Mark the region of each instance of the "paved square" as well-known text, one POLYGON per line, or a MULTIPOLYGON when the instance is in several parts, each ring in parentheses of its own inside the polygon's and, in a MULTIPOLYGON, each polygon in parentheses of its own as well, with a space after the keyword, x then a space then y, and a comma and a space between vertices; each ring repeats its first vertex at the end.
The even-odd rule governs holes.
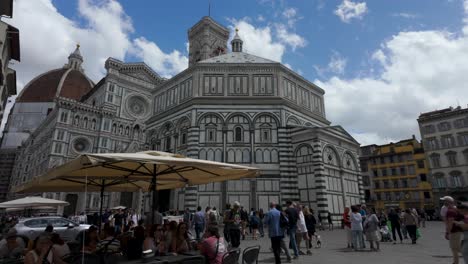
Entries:
MULTIPOLYGON (((322 238, 322 248, 313 250, 313 256, 302 256, 297 260, 293 260, 292 263, 318 263, 322 264, 333 263, 341 263, 345 264, 364 263, 393 264, 418 264, 422 263, 426 264, 451 263, 451 254, 448 245, 448 241, 444 239, 444 228, 442 222, 427 222, 426 227, 421 229, 421 237, 416 245, 412 245, 410 241, 406 240, 403 244, 398 244, 394 245, 390 242, 381 243, 381 252, 372 252, 368 250, 359 252, 350 251, 346 249, 346 239, 344 229, 336 229, 333 231, 321 231, 320 234, 322 238)), ((259 257, 259 263, 274 263, 273 253, 269 250, 270 246, 270 242, 267 237, 254 241, 249 236, 246 240, 241 242, 241 248, 261 244, 261 253, 259 257)), ((283 263, 286 263, 286 259, 283 253, 282 258, 283 263)), ((285 237, 287 244, 289 239, 285 237)), ((459 263, 463 263, 462 258, 459 263)), ((303 252, 307 251, 303 248, 303 252)))

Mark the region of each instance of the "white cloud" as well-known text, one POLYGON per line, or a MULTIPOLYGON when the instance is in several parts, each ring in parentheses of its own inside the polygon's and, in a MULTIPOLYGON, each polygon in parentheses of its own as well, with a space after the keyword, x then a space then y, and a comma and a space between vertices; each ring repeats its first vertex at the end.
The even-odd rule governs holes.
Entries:
POLYGON ((288 26, 290 27, 294 27, 295 23, 301 18, 299 16, 298 18, 298 13, 296 8, 290 7, 291 8, 287 8, 283 11, 282 15, 287 21, 288 26))
POLYGON ((295 33, 289 32, 287 28, 282 24, 277 24, 276 26, 276 30, 277 36, 281 42, 290 46, 294 52, 298 47, 304 47, 307 45, 307 41, 302 37, 295 33))
POLYGON ((256 27, 248 22, 248 19, 245 18, 240 20, 230 19, 230 21, 232 24, 230 27, 232 32, 236 26, 239 30, 239 35, 243 41, 243 47, 244 51, 262 57, 267 58, 271 60, 281 62, 284 53, 286 49, 285 45, 277 41, 274 41, 272 34, 272 30, 270 26, 260 27, 256 27))
MULTIPOLYGON (((132 21, 120 4, 115 0, 78 0, 77 16, 81 21, 73 20, 62 15, 53 4, 52 0, 16 0, 12 19, 4 19, 4 21, 13 25, 20 30, 21 56, 21 62, 11 66, 17 70, 17 81, 18 93, 32 79, 38 75, 52 69, 62 67, 67 61, 67 57, 74 49, 78 42, 81 46, 81 52, 84 58, 83 66, 87 75, 96 82, 105 74, 104 63, 108 56, 124 60, 129 51, 134 50, 147 57, 139 57, 146 61, 150 58, 157 61, 151 61, 150 65, 164 65, 168 68, 158 68, 162 75, 172 74, 176 71, 187 66, 186 57, 176 50, 168 54, 161 51, 156 44, 148 41, 143 42, 141 38, 132 39, 133 28, 132 21), (161 52, 153 55, 151 51, 159 50, 161 52), (134 43, 140 46, 132 47, 134 43), (148 47, 150 51, 141 48, 148 47)), ((8 115, 8 114, 4 114, 4 121, 8 115)))
POLYGON ((188 67, 188 58, 176 50, 168 54, 164 53, 157 45, 156 43, 149 41, 143 37, 133 40, 134 48, 132 51, 137 57, 141 59, 151 67, 163 77, 170 77, 182 71, 188 67))
POLYGON ((347 59, 340 54, 340 53, 336 51, 332 51, 332 56, 331 54, 330 60, 326 67, 321 67, 317 65, 313 66, 319 76, 324 76, 329 73, 336 74, 340 75, 344 73, 347 63, 347 59))
POLYGON ((400 17, 409 19, 413 19, 418 17, 418 15, 416 14, 402 12, 398 13, 395 13, 391 15, 395 17, 400 17))
POLYGON ((258 15, 257 17, 257 21, 262 22, 264 22, 266 20, 264 16, 262 15, 258 15))
POLYGON ((353 19, 361 19, 368 10, 367 6, 365 2, 354 2, 350 0, 344 0, 341 4, 337 6, 337 8, 334 12, 343 22, 348 23, 353 19))
MULTIPOLYGON (((335 76, 325 81, 316 80, 316 84, 325 89, 328 118, 337 124, 341 124, 364 143, 386 143, 390 140, 394 141, 411 137, 412 134, 419 135, 417 119, 420 113, 457 105, 458 100, 462 106, 468 103, 466 83, 468 82, 468 34, 429 30, 423 31, 400 32, 382 44, 380 49, 373 53, 372 58, 381 62, 382 70, 377 76, 362 78, 357 77, 346 79, 335 76)), ((464 30, 468 27, 466 24, 464 30)))

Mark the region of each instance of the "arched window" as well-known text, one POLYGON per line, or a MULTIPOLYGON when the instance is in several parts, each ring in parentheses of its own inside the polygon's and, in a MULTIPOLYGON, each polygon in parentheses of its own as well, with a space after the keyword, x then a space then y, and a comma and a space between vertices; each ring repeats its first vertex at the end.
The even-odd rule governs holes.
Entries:
POLYGON ((92 119, 91 125, 91 129, 94 130, 96 129, 96 119, 92 119))
POLYGON ((235 134, 234 138, 235 140, 233 141, 238 142, 242 142, 243 140, 243 132, 241 127, 235 127, 235 131, 234 135, 235 134))
POLYGON ((112 126, 112 133, 115 133, 113 134, 117 133, 117 125, 114 123, 112 126))
POLYGON ((169 137, 166 137, 165 142, 165 151, 170 152, 171 150, 171 136, 167 136, 169 137))
POLYGON ((120 124, 118 133, 121 135, 123 134, 123 125, 121 125, 120 124))
POLYGON ((449 173, 452 179, 452 183, 453 187, 457 188, 462 187, 463 187, 463 181, 461 176, 461 172, 459 171, 453 171, 449 173))
POLYGON ((79 115, 76 115, 74 119, 73 123, 75 126, 79 126, 79 119, 80 119, 79 115))
POLYGON ((88 119, 89 118, 85 117, 83 119, 83 128, 86 128, 84 129, 88 128, 88 119))
POLYGON ((129 128, 128 125, 125 129, 125 135, 129 135, 129 128))

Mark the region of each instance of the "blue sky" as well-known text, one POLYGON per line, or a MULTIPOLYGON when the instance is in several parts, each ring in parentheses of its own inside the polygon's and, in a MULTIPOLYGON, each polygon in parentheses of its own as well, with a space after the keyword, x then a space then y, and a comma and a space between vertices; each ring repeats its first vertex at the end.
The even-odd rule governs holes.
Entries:
MULTIPOLYGON (((309 1, 253 0, 225 1, 211 0, 211 17, 232 30, 237 26, 247 52, 282 62, 308 79, 325 89, 327 119, 343 126, 363 144, 382 143, 408 138, 413 134, 419 135, 416 120, 419 113, 468 103, 466 88, 468 67, 468 0, 394 0, 390 1, 372 0, 313 0, 309 1)), ((161 1, 113 0, 15 0, 14 19, 3 19, 21 30, 22 62, 16 65, 20 89, 37 74, 62 66, 78 41, 81 45, 87 74, 96 81, 105 74, 103 61, 109 56, 128 61, 144 61, 160 74, 167 77, 177 74, 187 66, 187 30, 202 17, 208 14, 208 0, 161 1)))

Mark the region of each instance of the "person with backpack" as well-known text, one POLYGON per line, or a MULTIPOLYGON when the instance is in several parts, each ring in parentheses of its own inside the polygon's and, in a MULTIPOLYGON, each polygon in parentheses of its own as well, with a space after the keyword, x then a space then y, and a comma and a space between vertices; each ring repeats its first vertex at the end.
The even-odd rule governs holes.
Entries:
POLYGON ((281 250, 281 242, 284 236, 285 220, 285 216, 281 212, 276 209, 276 205, 273 201, 270 204, 270 210, 265 216, 265 224, 268 225, 269 235, 273 252, 275 259, 275 264, 280 264, 281 262, 280 256, 281 250))
POLYGON ((234 201, 233 207, 226 216, 227 216, 224 221, 227 225, 227 227, 229 231, 229 237, 231 246, 235 248, 239 247, 240 243, 241 229, 241 218, 240 203, 236 201, 235 203, 234 201))
POLYGON ((255 211, 253 211, 249 221, 250 222, 250 226, 252 230, 252 238, 255 240, 257 240, 257 233, 260 223, 261 220, 260 219, 257 215, 257 212, 255 211))

